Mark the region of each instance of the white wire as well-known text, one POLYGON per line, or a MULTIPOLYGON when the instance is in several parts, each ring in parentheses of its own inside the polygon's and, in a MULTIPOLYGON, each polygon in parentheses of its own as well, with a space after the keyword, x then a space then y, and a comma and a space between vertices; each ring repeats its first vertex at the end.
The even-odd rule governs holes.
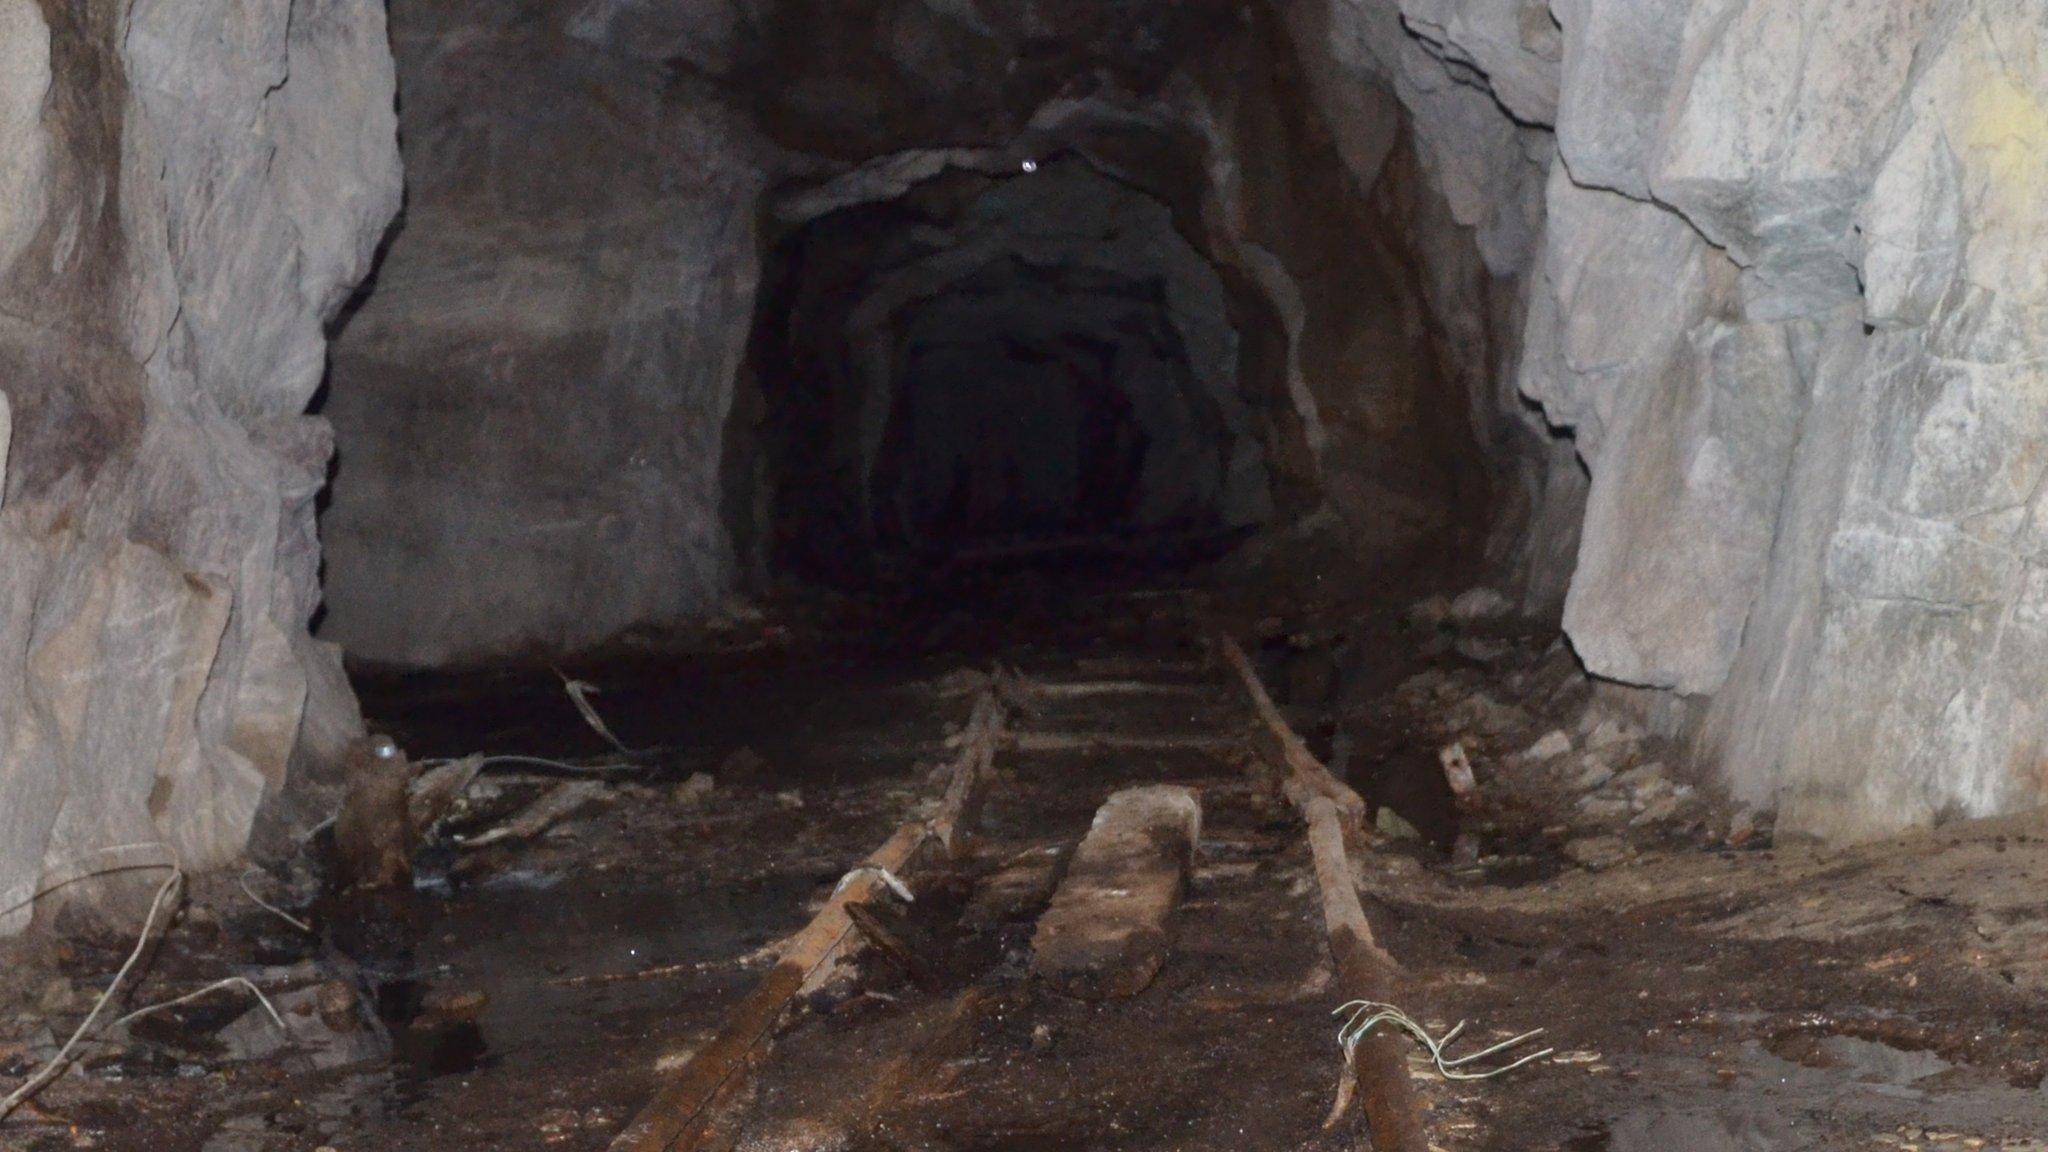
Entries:
POLYGON ((634 753, 610 729, 589 699, 600 691, 596 686, 586 681, 571 678, 559 669, 554 669, 586 724, 621 753, 630 757, 634 753))
MULTIPOLYGON (((95 1003, 89 1014, 42 1069, 0 1101, 0 1121, 4 1121, 21 1105, 56 1078, 68 1064, 72 1052, 93 1027, 111 999, 143 956, 154 933, 159 915, 176 902, 167 900, 174 891, 182 887, 186 875, 178 865, 170 864, 171 874, 157 890, 141 933, 132 951, 95 1003)), ((133 870, 119 867, 110 871, 133 870)))
POLYGON ((248 876, 261 870, 252 868, 245 871, 238 879, 238 883, 244 893, 252 902, 306 934, 313 935, 313 930, 309 923, 266 901, 255 893, 248 883, 248 876))
POLYGON ((856 867, 845 874, 835 886, 834 895, 845 889, 853 880, 864 874, 873 874, 896 895, 906 903, 915 903, 915 897, 909 887, 889 869, 878 865, 869 864, 856 867))
POLYGON ((237 976, 224 979, 173 999, 138 1009, 116 1020, 112 1026, 118 1028, 144 1016, 188 1003, 220 990, 236 987, 244 988, 254 996, 279 1029, 289 1036, 289 1028, 268 996, 256 985, 246 978, 237 976))
POLYGON ((1502 1066, 1481 1072, 1465 1072, 1458 1070, 1464 1065, 1511 1049, 1544 1033, 1545 1029, 1539 1028, 1462 1057, 1448 1058, 1445 1051, 1465 1029, 1467 1022, 1461 1021, 1441 1037, 1432 1037, 1425 1028, 1396 1005, 1357 999, 1340 1006, 1332 1015, 1351 1014, 1337 1034, 1348 1066, 1354 1062, 1356 1046, 1378 1025, 1389 1022, 1412 1036, 1428 1051, 1439 1074, 1450 1081, 1473 1081, 1489 1079, 1524 1066, 1554 1053, 1556 1049, 1547 1047, 1502 1066))

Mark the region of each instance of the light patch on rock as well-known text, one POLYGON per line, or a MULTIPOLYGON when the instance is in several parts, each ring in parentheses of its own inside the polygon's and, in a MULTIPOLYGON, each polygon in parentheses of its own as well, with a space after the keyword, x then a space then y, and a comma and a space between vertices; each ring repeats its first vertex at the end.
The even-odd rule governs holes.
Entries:
POLYGON ((1598 758, 1588 757, 1574 783, 1574 787, 1581 791, 1589 791, 1603 787, 1611 781, 1615 775, 1613 768, 1598 758))
POLYGON ((0 272, 4 272, 42 225, 46 207, 49 138, 41 123, 51 83, 50 34, 35 0, 0 0, 0 272))
POLYGON ((1406 614, 1409 624, 1420 630, 1429 630, 1437 628, 1451 616, 1452 602, 1448 597, 1440 594, 1426 598, 1411 605, 1406 614))
POLYGON ((0 392, 0 510, 5 508, 9 453, 11 446, 11 405, 4 392, 0 392))
POLYGON ((1510 613, 1513 607, 1512 602, 1497 590, 1486 587, 1476 587, 1461 594, 1449 606, 1448 614, 1451 621, 1461 626, 1466 626, 1499 619, 1510 613))
POLYGON ((1521 755, 1523 761, 1529 763, 1544 763, 1570 753, 1574 746, 1570 736, 1561 730, 1552 730, 1525 749, 1521 755))
POLYGON ((1612 835, 1580 838, 1567 842, 1562 850, 1566 856, 1583 867, 1593 870, 1601 870, 1624 862, 1633 855, 1633 851, 1623 838, 1612 835))

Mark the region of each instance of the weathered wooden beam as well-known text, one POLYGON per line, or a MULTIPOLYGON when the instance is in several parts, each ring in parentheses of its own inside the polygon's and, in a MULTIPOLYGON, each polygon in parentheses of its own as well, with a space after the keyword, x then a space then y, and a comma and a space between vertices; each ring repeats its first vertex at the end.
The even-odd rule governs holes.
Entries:
MULTIPOLYGON (((1275 738, 1288 770, 1287 793, 1307 827, 1329 947, 1340 988, 1348 999, 1395 1002, 1402 982, 1400 967, 1376 942, 1358 897, 1346 839, 1361 830, 1365 805, 1356 792, 1337 781, 1315 757, 1276 708, 1241 647, 1231 637, 1219 637, 1219 648, 1244 681, 1256 710, 1275 738)), ((1405 1047, 1397 1036, 1377 1032, 1360 1040, 1353 1053, 1352 1070, 1358 1094, 1362 1096, 1373 1152, 1430 1152, 1420 1104, 1408 1072, 1405 1047)))
MULTIPOLYGON (((1342 818, 1335 804, 1326 797, 1313 797, 1304 808, 1328 940, 1339 987, 1349 999, 1396 1002, 1401 981, 1401 968, 1376 942, 1360 902, 1348 856, 1342 818)), ((1420 1107, 1408 1070, 1405 1039, 1389 1031, 1377 1031, 1363 1038, 1353 1050, 1353 1070, 1375 1152, 1429 1152, 1429 1145, 1420 1107)))
POLYGON ((1119 790, 1102 805, 1034 934, 1031 971, 1057 989, 1078 997, 1096 1000, 1134 996, 1151 984, 1170 952, 1169 921, 1180 900, 1200 832, 1201 808, 1195 791, 1182 786, 1158 785, 1119 790))
POLYGON ((1068 733, 1046 732, 1021 732, 1012 734, 1008 739, 1009 746, 1019 753, 1036 754, 1079 752, 1167 753, 1190 752, 1211 752, 1243 747, 1243 736, 1233 736, 1177 733, 1150 735, 1101 731, 1068 733))
POLYGON ((1367 807, 1357 792, 1339 780, 1314 756, 1277 707, 1242 647, 1231 636, 1218 636, 1218 648, 1243 681, 1257 714, 1276 745, 1287 775, 1284 787, 1288 798, 1298 810, 1304 810, 1308 800, 1320 796, 1332 801, 1349 831, 1358 835, 1365 826, 1367 807))
POLYGON ((889 886, 885 876, 906 876, 935 851, 950 857, 960 850, 965 833, 977 816, 1003 729, 1002 707, 992 686, 978 697, 937 814, 932 819, 907 822, 847 877, 811 921, 786 943, 774 968, 729 1014, 716 1035, 687 1061, 611 1145, 612 1152, 696 1152, 714 1132, 713 1115, 721 1101, 731 1098, 767 1050, 789 1006, 804 990, 828 980, 859 935, 849 908, 878 899, 889 886))
POLYGON ((1054 680, 1026 678, 1022 683, 1029 693, 1042 699, 1057 700, 1088 699, 1107 696, 1170 696, 1207 695, 1213 690, 1211 685, 1202 683, 1170 682, 1124 679, 1086 680, 1054 680))
POLYGON ((938 811, 929 823, 931 833, 951 859, 964 853, 966 833, 978 823, 982 804, 994 774, 994 757, 1003 740, 1005 714, 999 681, 992 679, 990 686, 977 697, 967 725, 962 731, 963 740, 938 811))

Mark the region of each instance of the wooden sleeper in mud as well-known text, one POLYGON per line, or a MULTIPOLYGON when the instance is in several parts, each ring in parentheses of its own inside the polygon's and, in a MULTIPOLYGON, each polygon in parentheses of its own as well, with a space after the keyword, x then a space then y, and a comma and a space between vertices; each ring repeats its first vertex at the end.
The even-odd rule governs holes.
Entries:
POLYGON ((1201 811, 1196 791, 1187 787, 1162 785, 1120 790, 1101 806, 1035 932, 1031 970, 1058 990, 1083 999, 1099 1000, 1134 996, 1151 984, 1170 952, 1169 920, 1181 897, 1200 831, 1201 811))

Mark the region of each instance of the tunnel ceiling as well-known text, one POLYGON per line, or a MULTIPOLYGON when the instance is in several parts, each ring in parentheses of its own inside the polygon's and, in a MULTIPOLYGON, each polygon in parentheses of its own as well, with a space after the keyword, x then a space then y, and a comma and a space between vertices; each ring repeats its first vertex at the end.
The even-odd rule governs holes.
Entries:
POLYGON ((648 3, 643 0, 600 0, 582 5, 571 32, 607 49, 659 62, 670 69, 711 79, 776 143, 806 155, 854 162, 910 149, 987 145, 1016 135, 1048 101, 1102 88, 1149 94, 1168 82, 1184 64, 1245 27, 1250 11, 1238 0, 1031 0, 984 4, 975 0, 889 0, 854 5, 837 0, 741 0, 731 3, 648 3))
POLYGON ((1270 508, 1264 456, 1239 381, 1239 341, 1216 270, 1178 233, 1168 206, 1073 157, 1039 161, 999 178, 957 173, 907 197, 917 208, 841 209, 810 223, 784 245, 785 282, 762 298, 763 322, 774 332, 755 352, 769 411, 770 456, 782 463, 774 500, 777 546, 784 559, 826 571, 881 550, 919 552, 1006 536, 1234 528, 1258 522, 1270 508))

